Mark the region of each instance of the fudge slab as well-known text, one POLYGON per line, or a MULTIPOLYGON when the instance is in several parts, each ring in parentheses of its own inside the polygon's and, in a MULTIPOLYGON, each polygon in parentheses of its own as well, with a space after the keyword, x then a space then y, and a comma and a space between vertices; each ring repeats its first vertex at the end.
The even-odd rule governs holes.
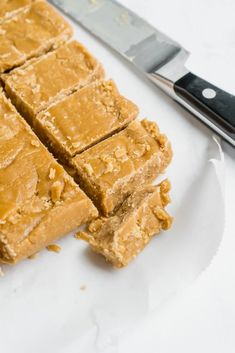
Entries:
POLYGON ((91 201, 80 189, 46 149, 26 123, 19 115, 1 91, 0 96, 0 262, 15 263, 21 259, 32 255, 58 238, 98 215, 97 211, 91 201))
POLYGON ((1 0, 0 15, 0 24, 6 20, 14 16, 20 12, 28 8, 31 4, 35 2, 37 0, 1 0))
POLYGON ((51 106, 45 111, 41 112, 36 118, 34 127, 38 134, 46 143, 50 145, 55 155, 62 160, 68 161, 77 154, 82 152, 93 145, 127 126, 129 122, 136 118, 138 111, 137 106, 119 94, 119 92, 114 82, 110 80, 108 81, 102 81, 93 83, 66 97, 61 101, 51 106))
POLYGON ((54 8, 44 1, 36 1, 24 11, 6 21, 0 25, 0 73, 10 70, 15 67, 20 66, 30 58, 39 56, 48 51, 59 46, 72 36, 72 30, 70 26, 54 8))
POLYGON ((141 250, 149 243, 153 236, 163 230, 169 229, 172 223, 172 217, 166 212, 165 207, 170 200, 168 193, 170 189, 170 184, 167 179, 157 186, 146 185, 138 189, 130 196, 126 199, 115 215, 109 218, 99 218, 91 222, 88 228, 91 234, 85 232, 81 232, 76 236, 88 241, 94 251, 101 254, 117 268, 125 266, 138 255, 141 250))
POLYGON ((9 74, 3 75, 3 79, 5 86, 5 90, 17 108, 32 126, 36 116, 41 110, 46 109, 48 105, 63 98, 68 94, 75 90, 80 88, 97 79, 103 78, 104 72, 101 65, 82 45, 75 41, 72 41, 54 51, 47 54, 26 64, 22 67, 14 70, 9 74))
POLYGON ((129 124, 127 128, 107 139, 90 148, 72 159, 72 163, 77 173, 77 180, 84 190, 93 200, 97 206, 104 215, 110 215, 124 200, 128 196, 139 186, 153 181, 167 166, 171 160, 172 156, 171 146, 165 135, 160 134, 159 130, 156 124, 145 119, 142 122, 134 121, 129 124))

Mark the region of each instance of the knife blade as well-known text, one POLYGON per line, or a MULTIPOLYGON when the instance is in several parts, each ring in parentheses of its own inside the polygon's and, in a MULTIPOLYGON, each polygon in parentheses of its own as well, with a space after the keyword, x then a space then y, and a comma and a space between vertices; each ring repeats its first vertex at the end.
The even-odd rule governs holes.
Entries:
POLYGON ((176 101, 233 146, 235 147, 235 97, 188 71, 185 65, 189 52, 178 43, 156 29, 143 19, 133 12, 114 0, 51 0, 49 1, 102 41, 135 65, 140 70, 155 84, 163 90, 176 101))

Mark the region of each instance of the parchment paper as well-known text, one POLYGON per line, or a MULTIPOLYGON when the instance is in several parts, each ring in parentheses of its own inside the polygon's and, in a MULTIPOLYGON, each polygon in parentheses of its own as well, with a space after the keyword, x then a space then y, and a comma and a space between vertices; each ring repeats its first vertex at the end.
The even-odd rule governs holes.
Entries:
POLYGON ((63 249, 60 255, 45 251, 41 252, 37 260, 26 260, 14 267, 4 267, 5 276, 0 279, 0 352, 37 353, 114 352, 118 352, 118 343, 122 334, 133 327, 137 322, 154 310, 158 311, 162 304, 166 305, 168 298, 177 293, 194 281, 201 272, 208 266, 216 252, 222 236, 224 224, 223 169, 223 156, 218 139, 205 127, 184 111, 125 63, 83 31, 77 28, 76 37, 85 44, 104 64, 108 77, 114 77, 122 93, 139 104, 142 117, 157 121, 162 131, 166 133, 172 142, 174 153, 173 162, 166 172, 157 182, 166 177, 170 178, 172 185, 172 203, 168 209, 175 219, 171 230, 155 237, 146 249, 126 268, 116 271, 106 264, 102 257, 92 253, 85 244, 69 235, 58 242, 63 249))

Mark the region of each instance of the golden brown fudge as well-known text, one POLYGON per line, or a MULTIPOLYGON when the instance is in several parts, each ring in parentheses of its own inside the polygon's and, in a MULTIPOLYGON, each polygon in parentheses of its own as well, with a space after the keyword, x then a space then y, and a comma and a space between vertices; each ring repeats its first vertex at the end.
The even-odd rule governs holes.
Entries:
POLYGON ((0 25, 0 74, 20 65, 30 58, 39 56, 47 52, 52 49, 56 48, 70 38, 72 34, 72 30, 70 26, 59 14, 54 8, 44 1, 38 1, 33 3, 31 7, 29 7, 24 11, 6 21, 0 25))
POLYGON ((172 223, 172 219, 166 211, 165 208, 169 201, 168 192, 170 188, 170 184, 168 180, 164 180, 162 183, 156 186, 148 185, 144 186, 137 190, 128 198, 124 202, 115 215, 109 218, 99 218, 91 222, 88 229, 91 233, 81 232, 76 235, 89 242, 94 251, 105 256, 106 260, 110 262, 117 268, 125 266, 138 255, 141 250, 147 245, 153 236, 163 230, 169 229, 172 223))
POLYGON ((98 215, 97 211, 90 200, 80 189, 46 149, 27 125, 1 91, 0 96, 0 262, 15 263, 21 259, 32 255, 58 238, 98 215))
POLYGON ((20 12, 28 8, 32 3, 36 1, 37 0, 1 0, 0 15, 0 24, 6 20, 14 16, 20 12))
POLYGON ((171 146, 167 138, 160 133, 156 124, 146 120, 140 121, 134 121, 129 124, 127 128, 120 132, 94 146, 73 158, 72 162, 77 174, 77 180, 84 190, 93 200, 97 206, 104 215, 110 215, 124 200, 124 199, 134 191, 136 187, 153 181, 167 166, 171 160, 172 156, 171 146))
POLYGON ((32 126, 35 117, 40 111, 46 108, 50 104, 61 99, 73 91, 80 88, 97 79, 102 79, 104 75, 103 69, 99 62, 80 44, 76 41, 72 41, 53 52, 51 52, 37 59, 34 59, 23 67, 14 70, 9 74, 3 76, 6 92, 21 113, 28 121, 32 126))
POLYGON ((45 140, 47 144, 51 145, 54 154, 62 160, 69 160, 74 156, 116 132, 122 129, 131 121, 136 118, 138 111, 137 106, 119 94, 117 87, 113 81, 102 81, 91 84, 65 98, 61 101, 51 106, 45 111, 41 112, 36 118, 34 127, 41 138, 45 140))

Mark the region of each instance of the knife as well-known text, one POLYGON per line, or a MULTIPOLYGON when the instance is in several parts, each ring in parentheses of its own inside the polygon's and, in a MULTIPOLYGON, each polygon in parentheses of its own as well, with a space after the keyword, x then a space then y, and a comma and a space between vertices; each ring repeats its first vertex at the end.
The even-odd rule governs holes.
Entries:
POLYGON ((156 29, 136 14, 114 0, 51 0, 49 1, 81 25, 132 63, 140 70, 154 83, 185 108, 228 142, 235 148, 235 96, 228 93, 197 76, 187 70, 185 63, 189 56, 189 52, 174 41, 156 29))

